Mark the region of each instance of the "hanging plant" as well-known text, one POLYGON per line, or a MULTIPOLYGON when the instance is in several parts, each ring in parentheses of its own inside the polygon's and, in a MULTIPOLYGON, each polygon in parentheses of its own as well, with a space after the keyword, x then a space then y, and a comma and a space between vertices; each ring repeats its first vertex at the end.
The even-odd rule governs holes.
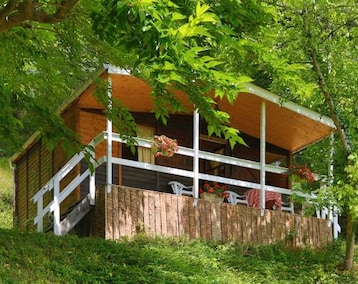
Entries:
POLYGON ((178 151, 179 147, 177 141, 177 140, 169 138, 164 135, 160 135, 160 136, 155 135, 151 146, 152 152, 155 156, 156 157, 162 157, 160 156, 167 157, 171 157, 178 151))
POLYGON ((287 172, 282 175, 285 177, 287 177, 292 179, 293 180, 298 179, 303 181, 307 181, 309 183, 314 183, 316 180, 315 176, 309 168, 305 166, 295 165, 293 165, 289 167, 287 172))

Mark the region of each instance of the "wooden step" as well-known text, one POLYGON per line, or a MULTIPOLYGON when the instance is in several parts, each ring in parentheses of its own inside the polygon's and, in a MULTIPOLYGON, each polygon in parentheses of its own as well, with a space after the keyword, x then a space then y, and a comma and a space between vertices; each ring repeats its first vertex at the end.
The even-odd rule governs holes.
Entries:
POLYGON ((64 235, 70 232, 81 220, 81 219, 89 213, 93 206, 91 205, 90 204, 90 198, 88 194, 87 196, 83 198, 81 202, 77 204, 73 210, 61 221, 60 226, 61 235, 64 235))

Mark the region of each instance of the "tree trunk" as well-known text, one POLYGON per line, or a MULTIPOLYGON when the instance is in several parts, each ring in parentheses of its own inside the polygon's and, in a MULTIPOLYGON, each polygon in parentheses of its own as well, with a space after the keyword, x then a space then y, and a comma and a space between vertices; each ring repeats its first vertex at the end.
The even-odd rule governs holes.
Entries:
POLYGON ((355 239, 355 231, 356 223, 351 214, 348 214, 347 219, 346 238, 346 251, 344 265, 344 269, 347 270, 352 270, 353 268, 354 259, 355 239))

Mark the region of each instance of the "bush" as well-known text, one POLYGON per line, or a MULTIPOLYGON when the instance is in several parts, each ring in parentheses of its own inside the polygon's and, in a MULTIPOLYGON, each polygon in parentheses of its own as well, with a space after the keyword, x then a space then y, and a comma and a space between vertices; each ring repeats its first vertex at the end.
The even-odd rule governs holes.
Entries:
POLYGON ((0 158, 0 228, 12 228, 13 224, 12 216, 13 200, 13 180, 12 173, 10 168, 8 159, 0 158))

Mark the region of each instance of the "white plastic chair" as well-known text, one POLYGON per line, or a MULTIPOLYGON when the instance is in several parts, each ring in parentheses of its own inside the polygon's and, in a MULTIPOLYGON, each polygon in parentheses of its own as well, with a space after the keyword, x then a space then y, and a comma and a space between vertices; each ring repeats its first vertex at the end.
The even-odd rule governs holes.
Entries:
POLYGON ((171 181, 167 183, 171 186, 171 187, 174 193, 174 194, 182 196, 183 195, 194 196, 193 190, 193 186, 187 186, 177 181, 171 181))
POLYGON ((290 212, 290 213, 294 213, 294 206, 293 202, 287 201, 289 202, 282 202, 282 204, 281 211, 290 212))
POLYGON ((227 197, 228 203, 233 204, 235 205, 239 203, 247 206, 248 204, 247 200, 247 196, 245 195, 241 195, 235 192, 231 191, 225 191, 224 193, 228 194, 228 199, 227 197))

